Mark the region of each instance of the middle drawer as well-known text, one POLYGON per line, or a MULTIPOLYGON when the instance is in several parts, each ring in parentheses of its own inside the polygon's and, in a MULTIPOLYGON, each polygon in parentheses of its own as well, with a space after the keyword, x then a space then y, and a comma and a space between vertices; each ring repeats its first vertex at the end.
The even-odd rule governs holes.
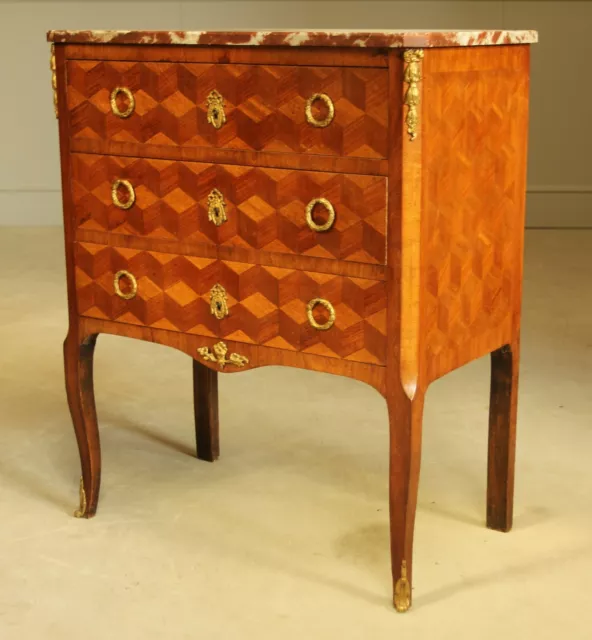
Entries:
POLYGON ((145 237, 203 243, 373 264, 386 264, 386 177, 375 176, 149 159, 74 153, 71 157, 72 194, 77 227, 84 229, 145 237))

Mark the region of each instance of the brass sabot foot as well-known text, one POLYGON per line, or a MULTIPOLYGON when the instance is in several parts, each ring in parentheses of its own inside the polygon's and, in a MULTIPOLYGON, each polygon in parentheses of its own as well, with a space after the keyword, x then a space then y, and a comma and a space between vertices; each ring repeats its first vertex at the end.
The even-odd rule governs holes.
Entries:
POLYGON ((74 511, 74 517, 81 518, 85 517, 87 508, 87 503, 85 490, 84 485, 83 479, 81 476, 80 481, 79 494, 80 500, 80 504, 79 508, 74 511))

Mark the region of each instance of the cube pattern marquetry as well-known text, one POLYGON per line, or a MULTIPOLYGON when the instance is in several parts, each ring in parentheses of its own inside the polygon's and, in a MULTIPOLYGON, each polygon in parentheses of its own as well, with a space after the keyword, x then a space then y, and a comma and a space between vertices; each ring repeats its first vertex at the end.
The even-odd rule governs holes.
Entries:
MULTIPOLYGON (((384 264, 386 248, 386 177, 280 169, 83 154, 71 154, 71 186, 77 226, 83 229, 154 238, 194 242, 366 263, 384 264), (306 223, 306 205, 315 198, 329 199, 335 210, 335 221, 331 229, 325 232, 312 231, 306 223), (126 179, 132 184, 136 195, 134 205, 124 210, 112 204, 111 187, 116 179, 126 179), (224 197, 227 220, 217 227, 208 217, 208 196, 216 188, 224 197)), ((323 217, 327 213, 320 207, 313 215, 323 217)))
POLYGON ((424 96, 430 107, 423 110, 423 128, 424 162, 422 263, 425 275, 422 329, 424 333, 428 378, 434 379, 474 358, 498 348, 513 335, 519 316, 521 289, 523 227, 524 223, 525 159, 524 131, 527 127, 528 93, 528 76, 521 69, 526 51, 519 56, 509 47, 505 52, 506 62, 499 62, 504 67, 487 70, 490 59, 485 51, 477 49, 472 53, 471 65, 463 70, 460 55, 454 50, 442 51, 431 67, 425 67, 424 96))
POLYGON ((71 60, 67 65, 69 123, 72 137, 169 146, 209 147, 257 151, 319 154, 324 155, 374 158, 387 158, 387 115, 388 93, 387 70, 371 68, 225 64, 129 62, 71 60), (307 123, 305 115, 306 101, 315 93, 325 93, 334 103, 335 117, 329 126, 320 129, 307 123), (135 110, 129 118, 119 118, 110 111, 110 93, 116 87, 128 87, 135 99, 135 110), (207 121, 207 97, 214 89, 223 96, 226 121, 218 130, 207 121))
MULTIPOLYGON (((384 282, 189 256, 160 253, 86 243, 75 243, 75 268, 78 310, 81 315, 283 349, 381 365, 385 362, 386 338, 386 299, 384 282), (315 298, 324 298, 334 306, 336 323, 328 330, 320 332, 309 323, 306 310, 308 302, 315 298), (137 295, 128 301, 115 295, 113 283, 114 274, 123 269, 133 274, 137 282, 137 295), (212 313, 210 306, 210 290, 216 283, 222 285, 227 293, 229 315, 219 321, 212 313)), ((316 320, 322 323, 327 319, 322 316, 316 320)))

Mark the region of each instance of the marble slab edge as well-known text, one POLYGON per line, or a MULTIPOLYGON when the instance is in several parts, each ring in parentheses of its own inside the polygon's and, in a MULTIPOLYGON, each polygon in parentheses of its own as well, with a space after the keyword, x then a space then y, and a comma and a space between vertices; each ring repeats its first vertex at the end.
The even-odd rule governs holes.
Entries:
POLYGON ((316 31, 303 30, 269 31, 123 31, 94 30, 79 31, 55 30, 47 32, 48 41, 59 43, 170 45, 247 46, 361 47, 370 48, 416 48, 530 44, 538 42, 538 35, 536 31, 528 30, 516 31, 494 30, 422 31, 356 31, 338 30, 316 31))

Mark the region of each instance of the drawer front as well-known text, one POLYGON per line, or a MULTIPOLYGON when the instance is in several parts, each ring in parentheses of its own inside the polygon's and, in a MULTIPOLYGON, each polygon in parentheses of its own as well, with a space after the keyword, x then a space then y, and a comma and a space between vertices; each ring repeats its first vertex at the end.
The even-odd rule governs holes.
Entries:
POLYGON ((375 158, 387 158, 387 126, 388 82, 386 69, 342 67, 268 66, 261 65, 92 61, 68 61, 67 66, 67 95, 72 137, 173 146, 204 147, 375 158), (125 90, 114 96, 115 108, 111 107, 112 91, 118 87, 125 90), (311 101, 307 120, 307 104, 317 94, 324 95, 311 101))
POLYGON ((384 282, 194 257, 143 251, 85 243, 75 243, 75 266, 78 310, 81 315, 156 328, 202 335, 349 360, 383 365, 385 361, 386 339, 386 299, 384 282), (120 296, 115 293, 114 277, 121 271, 127 272, 117 280, 120 296), (323 301, 311 305, 316 298, 323 301))
POLYGON ((375 264, 384 264, 386 253, 386 178, 382 177, 159 160, 80 154, 72 154, 71 179, 76 225, 83 229, 162 239, 185 241, 375 264))

